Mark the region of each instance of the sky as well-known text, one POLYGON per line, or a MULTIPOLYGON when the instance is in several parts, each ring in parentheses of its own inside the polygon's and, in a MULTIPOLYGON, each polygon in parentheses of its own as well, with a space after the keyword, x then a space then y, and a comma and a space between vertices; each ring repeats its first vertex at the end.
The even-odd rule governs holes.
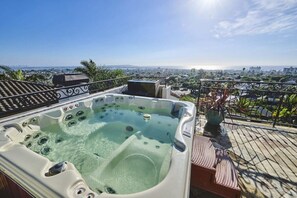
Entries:
POLYGON ((63 66, 79 65, 80 61, 91 59, 99 65, 179 66, 191 67, 200 66, 207 68, 221 66, 253 66, 274 65, 297 66, 297 0, 62 0, 52 0, 48 1, 34 0, 0 0, 0 65, 63 66))

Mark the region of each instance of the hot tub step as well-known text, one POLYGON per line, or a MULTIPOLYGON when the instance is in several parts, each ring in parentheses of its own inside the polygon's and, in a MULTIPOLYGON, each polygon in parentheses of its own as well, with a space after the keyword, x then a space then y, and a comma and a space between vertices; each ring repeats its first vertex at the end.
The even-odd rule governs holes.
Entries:
POLYGON ((191 185, 195 187, 197 187, 205 189, 213 182, 215 175, 215 164, 216 160, 215 149, 210 139, 206 137, 200 136, 194 136, 192 151, 191 181, 191 185))
POLYGON ((192 154, 191 185, 194 187, 203 189, 219 195, 223 197, 234 198, 240 197, 240 189, 238 185, 236 170, 233 164, 226 151, 222 149, 215 148, 211 139, 206 137, 200 136, 195 136, 193 143, 192 154))
POLYGON ((216 164, 217 162, 216 169, 215 180, 214 182, 217 193, 224 197, 233 198, 241 197, 240 196, 240 189, 238 185, 238 179, 236 171, 236 169, 226 150, 218 149, 216 151, 216 164))

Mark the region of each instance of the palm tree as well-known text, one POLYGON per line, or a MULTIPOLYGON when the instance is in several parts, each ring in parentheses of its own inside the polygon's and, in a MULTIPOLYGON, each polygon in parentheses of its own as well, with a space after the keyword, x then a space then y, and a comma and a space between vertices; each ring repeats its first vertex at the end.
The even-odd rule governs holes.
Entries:
POLYGON ((95 81, 94 80, 96 76, 98 71, 97 72, 97 67, 95 62, 93 62, 90 58, 90 61, 86 61, 84 60, 80 62, 83 67, 78 67, 74 69, 74 71, 82 73, 88 76, 91 81, 95 81))
POLYGON ((88 61, 84 60, 80 62, 83 67, 78 67, 73 70, 77 72, 83 73, 89 77, 90 81, 98 81, 103 80, 120 77, 124 76, 124 75, 123 71, 118 69, 113 71, 106 69, 102 67, 98 67, 95 62, 91 59, 88 61))

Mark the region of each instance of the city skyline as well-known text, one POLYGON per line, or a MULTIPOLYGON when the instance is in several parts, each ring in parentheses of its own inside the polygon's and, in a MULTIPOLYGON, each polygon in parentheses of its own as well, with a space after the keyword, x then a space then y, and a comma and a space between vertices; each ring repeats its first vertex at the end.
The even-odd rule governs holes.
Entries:
POLYGON ((218 66, 278 66, 297 66, 297 23, 297 0, 245 0, 239 2, 235 0, 150 0, 138 1, 134 0, 116 1, 52 1, 48 2, 26 1, 0 1, 0 5, 3 9, 0 15, 0 46, 0 64, 41 66, 78 65, 81 60, 92 59, 99 65, 113 65, 164 66, 174 65, 178 66, 193 67, 205 66, 205 69, 218 66))

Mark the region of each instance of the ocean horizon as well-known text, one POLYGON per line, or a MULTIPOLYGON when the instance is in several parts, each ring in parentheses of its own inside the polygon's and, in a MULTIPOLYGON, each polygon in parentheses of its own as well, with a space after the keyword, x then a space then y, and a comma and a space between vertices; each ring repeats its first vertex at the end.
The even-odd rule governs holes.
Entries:
MULTIPOLYGON (((200 70, 198 69, 209 70, 243 70, 243 68, 247 68, 244 70, 248 71, 250 67, 258 67, 256 66, 206 66, 144 66, 124 65, 104 65, 101 67, 106 67, 112 69, 136 69, 140 68, 145 69, 153 69, 157 68, 164 69, 184 69, 188 70, 191 69, 195 69, 200 70)), ((24 70, 51 70, 55 69, 60 70, 73 69, 77 67, 80 67, 80 65, 76 66, 10 66, 12 69, 17 70, 19 69, 24 70)), ((297 66, 258 66, 264 71, 276 70, 277 71, 285 69, 283 68, 293 67, 297 67, 297 66)))

